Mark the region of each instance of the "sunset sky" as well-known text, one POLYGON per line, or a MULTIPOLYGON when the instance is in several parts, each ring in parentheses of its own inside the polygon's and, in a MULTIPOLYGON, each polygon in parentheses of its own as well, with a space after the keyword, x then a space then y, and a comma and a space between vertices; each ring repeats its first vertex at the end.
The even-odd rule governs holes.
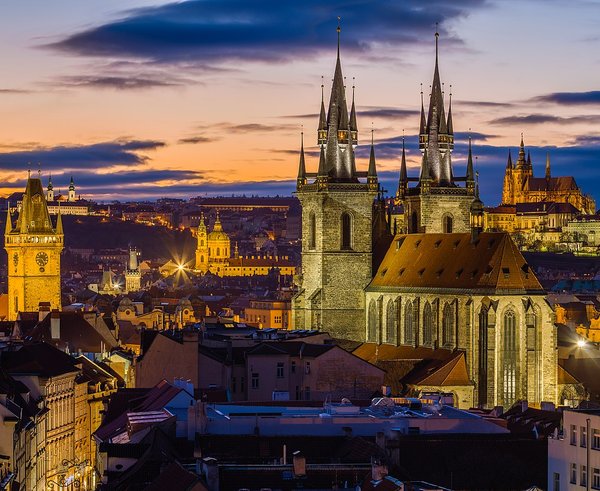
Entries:
POLYGON ((600 2, 593 0, 540 0, 510 1, 476 0, 341 0, 292 2, 277 0, 193 0, 174 2, 151 0, 23 0, 0 3, 0 190, 4 195, 23 188, 28 169, 41 171, 45 183, 50 172, 56 188, 66 189, 72 174, 81 196, 98 200, 139 199, 224 194, 290 194, 296 177, 301 126, 304 127, 309 170, 316 170, 316 128, 323 75, 327 99, 335 62, 337 15, 341 16, 341 49, 343 73, 347 77, 348 99, 355 76, 360 145, 357 150, 359 168, 366 168, 372 124, 375 131, 378 170, 388 192, 394 192, 398 176, 402 134, 404 129, 411 175, 416 175, 419 153, 416 144, 421 82, 426 97, 433 72, 435 22, 440 22, 440 73, 448 95, 452 83, 453 116, 457 143, 453 158, 455 174, 464 173, 467 136, 472 134, 485 204, 498 204, 509 147, 515 158, 522 131, 537 175, 543 175, 546 153, 550 153, 553 175, 574 175, 579 185, 600 203, 600 2))

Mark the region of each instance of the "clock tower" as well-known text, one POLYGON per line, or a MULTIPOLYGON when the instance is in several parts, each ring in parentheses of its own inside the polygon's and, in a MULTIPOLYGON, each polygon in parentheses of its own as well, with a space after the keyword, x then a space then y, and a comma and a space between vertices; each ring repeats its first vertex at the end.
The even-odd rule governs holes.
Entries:
POLYGON ((44 190, 40 179, 29 177, 16 224, 13 226, 12 218, 8 210, 5 232, 5 249, 8 255, 8 320, 16 320, 19 312, 38 312, 40 302, 50 302, 50 309, 61 309, 60 255, 64 246, 64 237, 60 212, 56 220, 56 227, 52 224, 48 210, 44 190))

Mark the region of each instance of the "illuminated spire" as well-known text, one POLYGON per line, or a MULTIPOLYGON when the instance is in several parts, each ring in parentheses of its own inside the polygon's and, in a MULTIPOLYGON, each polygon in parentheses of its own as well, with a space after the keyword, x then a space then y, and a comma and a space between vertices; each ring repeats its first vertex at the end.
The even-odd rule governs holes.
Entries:
POLYGON ((56 234, 63 235, 63 231, 62 216, 60 212, 60 203, 59 205, 57 214, 56 229, 56 234))
POLYGON ((506 169, 512 171, 513 167, 512 157, 511 155, 511 151, 509 148, 507 164, 506 169))
POLYGON ((12 231, 12 220, 10 212, 10 207, 8 203, 7 204, 7 212, 5 228, 5 236, 11 233, 12 231))
POLYGON ((374 144, 374 130, 372 127, 371 132, 371 144, 369 164, 367 176, 367 183, 372 190, 377 190, 378 186, 376 167, 375 153, 374 144))

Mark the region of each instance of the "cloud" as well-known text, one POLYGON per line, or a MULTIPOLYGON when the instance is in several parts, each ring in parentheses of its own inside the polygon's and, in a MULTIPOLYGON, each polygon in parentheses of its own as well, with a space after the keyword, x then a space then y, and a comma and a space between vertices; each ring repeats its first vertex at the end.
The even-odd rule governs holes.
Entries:
POLYGON ((590 123, 595 124, 600 123, 600 115, 583 115, 567 117, 563 117, 547 114, 531 114, 527 115, 518 115, 499 118, 489 121, 490 124, 499 125, 530 125, 550 123, 559 124, 567 124, 590 123))
POLYGON ((431 0, 424 9, 421 0, 382 0, 378 2, 367 0, 355 0, 349 9, 347 0, 284 2, 277 0, 263 0, 259 9, 255 3, 244 0, 190 0, 128 11, 119 19, 69 35, 48 47, 77 55, 154 60, 160 62, 220 63, 226 61, 287 61, 291 58, 307 58, 326 50, 330 53, 335 41, 335 17, 342 14, 342 50, 370 54, 374 47, 383 43, 391 45, 411 45, 431 37, 435 23, 441 19, 440 32, 447 43, 460 43, 459 39, 451 36, 445 27, 445 23, 468 15, 474 10, 488 4, 488 0, 431 0))
POLYGON ((0 94, 10 95, 13 94, 28 94, 32 92, 33 91, 22 89, 16 89, 0 88, 0 94))
POLYGON ((24 171, 39 163, 44 170, 53 171, 61 171, 67 169, 97 169, 111 167, 119 165, 140 165, 148 162, 148 157, 140 152, 152 151, 164 146, 164 142, 156 140, 129 140, 121 139, 117 140, 86 145, 77 145, 69 146, 65 145, 50 147, 40 147, 8 152, 0 152, 0 170, 7 171, 24 171))
POLYGON ((177 86, 185 84, 181 79, 168 78, 164 77, 160 78, 141 77, 133 75, 129 76, 68 76, 60 77, 54 85, 58 85, 65 88, 95 88, 125 90, 135 90, 177 86))
POLYGON ((357 115, 359 116, 372 118, 391 119, 395 120, 397 119, 401 119, 409 117, 419 117, 420 112, 416 110, 408 110, 389 107, 370 107, 368 106, 363 109, 357 109, 357 115))
POLYGON ((216 137, 196 136, 190 136, 192 137, 183 138, 178 140, 179 145, 180 144, 194 144, 209 143, 214 142, 219 140, 220 139, 216 137))
POLYGON ((600 90, 596 91, 578 92, 557 92, 535 97, 530 100, 534 102, 545 102, 566 105, 600 105, 600 90))
POLYGON ((454 103, 459 106, 485 107, 495 108, 506 107, 513 107, 514 105, 513 103, 505 102, 478 101, 466 101, 458 100, 454 103))

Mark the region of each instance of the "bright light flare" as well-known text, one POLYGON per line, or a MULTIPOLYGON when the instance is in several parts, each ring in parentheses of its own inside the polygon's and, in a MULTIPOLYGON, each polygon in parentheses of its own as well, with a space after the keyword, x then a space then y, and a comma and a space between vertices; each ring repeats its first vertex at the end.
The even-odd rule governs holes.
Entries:
POLYGON ((581 339, 577 341, 577 347, 582 348, 586 346, 586 341, 582 339, 581 339))

